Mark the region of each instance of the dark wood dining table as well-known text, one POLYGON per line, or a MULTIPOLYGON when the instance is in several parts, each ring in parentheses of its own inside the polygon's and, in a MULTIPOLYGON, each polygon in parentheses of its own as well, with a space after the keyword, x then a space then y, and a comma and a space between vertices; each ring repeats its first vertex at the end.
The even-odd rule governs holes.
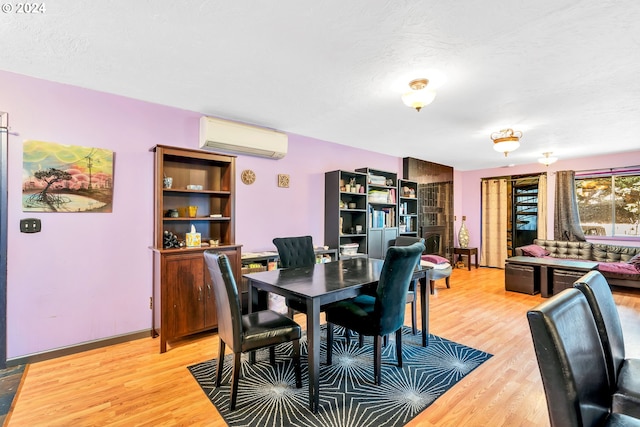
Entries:
MULTIPOLYGON (((312 411, 317 412, 319 404, 320 333, 320 306, 357 296, 369 289, 375 289, 384 261, 379 259, 360 257, 326 263, 316 264, 312 267, 291 268, 253 273, 243 275, 248 281, 248 301, 254 301, 253 291, 265 291, 280 295, 288 299, 296 299, 306 304, 309 389, 309 404, 312 411)), ((420 283, 420 296, 422 320, 422 341, 424 347, 428 344, 428 293, 426 286, 430 267, 417 265, 412 280, 420 283)), ((253 310, 253 304, 249 304, 249 311, 253 310)))

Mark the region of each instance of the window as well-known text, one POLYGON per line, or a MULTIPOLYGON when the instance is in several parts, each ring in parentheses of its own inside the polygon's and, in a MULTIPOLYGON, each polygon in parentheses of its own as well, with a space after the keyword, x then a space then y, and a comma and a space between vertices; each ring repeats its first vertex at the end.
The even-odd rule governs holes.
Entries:
POLYGON ((580 176, 576 173, 576 193, 579 213, 582 229, 587 237, 591 235, 617 237, 640 237, 639 227, 640 219, 640 169, 635 169, 631 171, 610 172, 580 176))

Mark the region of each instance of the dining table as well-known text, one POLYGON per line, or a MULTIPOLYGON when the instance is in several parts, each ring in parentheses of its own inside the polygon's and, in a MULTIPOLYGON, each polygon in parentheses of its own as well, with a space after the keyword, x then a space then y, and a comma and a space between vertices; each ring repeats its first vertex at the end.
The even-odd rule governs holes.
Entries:
MULTIPOLYGON (((384 260, 364 257, 358 257, 331 262, 316 264, 310 267, 288 268, 245 274, 248 286, 248 302, 254 302, 254 292, 270 292, 306 304, 308 365, 309 391, 309 407, 316 414, 319 406, 320 340, 321 329, 320 320, 321 306, 338 301, 355 297, 363 293, 374 291, 380 276, 384 260)), ((430 267, 417 264, 412 277, 413 283, 420 283, 420 295, 422 330, 422 346, 428 345, 428 292, 426 288, 430 267)), ((249 303, 247 311, 252 312, 256 307, 249 303)))

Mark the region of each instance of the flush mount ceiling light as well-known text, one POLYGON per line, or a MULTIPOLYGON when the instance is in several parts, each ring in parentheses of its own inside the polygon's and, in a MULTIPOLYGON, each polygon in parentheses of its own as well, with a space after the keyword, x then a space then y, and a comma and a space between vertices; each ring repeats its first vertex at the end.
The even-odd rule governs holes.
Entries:
POLYGON ((554 163, 559 159, 556 157, 551 157, 552 152, 546 152, 542 154, 544 157, 538 159, 538 162, 545 165, 545 166, 549 166, 549 165, 554 163))
POLYGON ((516 150, 520 145, 519 139, 523 136, 522 132, 518 131, 514 131, 509 128, 498 131, 491 134, 491 138, 495 144, 493 146, 496 151, 504 153, 505 157, 507 156, 509 152, 516 150))
POLYGON ((409 84, 412 90, 402 95, 402 100, 404 104, 419 111, 425 106, 431 103, 436 98, 436 92, 425 88, 429 84, 429 80, 424 78, 412 80, 409 84))

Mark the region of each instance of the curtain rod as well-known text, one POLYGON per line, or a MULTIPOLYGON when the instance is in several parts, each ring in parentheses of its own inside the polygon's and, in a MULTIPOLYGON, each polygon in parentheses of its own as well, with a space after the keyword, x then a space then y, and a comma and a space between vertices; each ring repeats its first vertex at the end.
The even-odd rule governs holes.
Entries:
POLYGON ((581 173, 579 174, 593 172, 607 173, 611 173, 617 171, 639 170, 640 170, 640 165, 632 165, 634 166, 629 166, 613 168, 602 168, 583 170, 576 170, 575 173, 581 173))

